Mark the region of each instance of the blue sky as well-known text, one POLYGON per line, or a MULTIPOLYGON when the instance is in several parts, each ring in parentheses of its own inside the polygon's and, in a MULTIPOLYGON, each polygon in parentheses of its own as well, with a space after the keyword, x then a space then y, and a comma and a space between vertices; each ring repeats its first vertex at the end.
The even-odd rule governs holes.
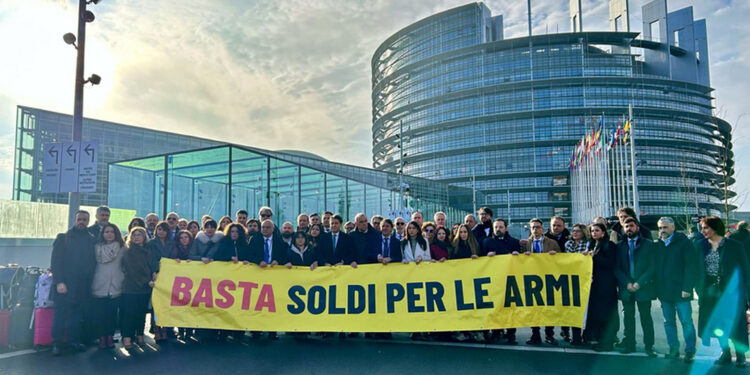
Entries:
MULTIPOLYGON (((97 20, 88 27, 86 72, 102 75, 102 84, 85 90, 85 116, 272 149, 303 149, 335 161, 371 166, 370 58, 379 44, 399 29, 433 13, 467 3, 458 0, 408 1, 249 0, 243 1, 177 0, 104 0, 91 8, 97 20)), ((0 198, 9 198, 12 188, 13 138, 16 105, 27 105, 67 113, 72 113, 75 50, 62 42, 62 34, 75 31, 77 1, 47 0, 0 0, 0 32, 4 53, 0 63, 0 198)), ((750 1, 674 0, 668 2, 670 12, 692 4, 696 18, 707 18, 712 83, 718 115, 735 125, 734 144, 738 174, 739 205, 750 211, 750 178, 745 167, 750 157, 750 117, 746 117, 746 88, 750 87, 750 30, 746 23, 750 16, 750 1)), ((534 0, 532 5, 534 34, 570 31, 567 0, 534 0)), ((526 34, 526 1, 513 0, 485 1, 494 14, 504 14, 506 39, 526 34)), ((608 30, 608 1, 583 0, 585 30, 608 30)), ((635 32, 641 30, 640 8, 644 1, 631 1, 631 23, 635 32)))

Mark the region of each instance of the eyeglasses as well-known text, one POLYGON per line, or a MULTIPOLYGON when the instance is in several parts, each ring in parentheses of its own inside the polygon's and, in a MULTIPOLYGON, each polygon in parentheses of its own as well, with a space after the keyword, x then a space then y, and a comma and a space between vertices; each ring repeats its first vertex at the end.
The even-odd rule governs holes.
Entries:
POLYGON ((168 218, 167 221, 176 221, 179 219, 175 218, 168 218))
POLYGON ((396 223, 397 226, 401 226, 405 225, 405 223, 396 223))
POLYGON ((659 226, 658 229, 660 230, 664 229, 668 229, 670 227, 666 226, 659 226))
POLYGON ((543 229, 543 227, 541 226, 532 226, 531 229, 543 229))
POLYGON ((434 231, 434 229, 425 229, 425 232, 428 233, 433 233, 434 231))

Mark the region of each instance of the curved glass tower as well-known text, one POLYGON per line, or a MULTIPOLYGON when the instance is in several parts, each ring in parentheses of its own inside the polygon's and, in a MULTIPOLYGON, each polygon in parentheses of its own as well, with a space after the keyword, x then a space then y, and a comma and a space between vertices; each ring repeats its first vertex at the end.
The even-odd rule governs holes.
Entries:
POLYGON ((444 182, 477 191, 477 199, 465 202, 465 209, 488 204, 499 217, 511 218, 515 222, 558 215, 571 219, 571 196, 568 167, 571 151, 578 140, 602 115, 609 130, 623 120, 632 104, 636 144, 636 160, 642 220, 648 223, 661 216, 724 214, 724 196, 734 194, 723 187, 732 183, 731 125, 713 115, 704 20, 693 21, 691 7, 670 14, 668 19, 653 22, 644 6, 644 34, 624 31, 560 33, 503 40, 502 16, 493 16, 483 3, 473 3, 427 17, 395 33, 379 46, 372 59, 373 162, 375 168, 444 182), (676 28, 690 23, 690 34, 676 28), (666 37, 659 40, 657 34, 662 28, 666 37))

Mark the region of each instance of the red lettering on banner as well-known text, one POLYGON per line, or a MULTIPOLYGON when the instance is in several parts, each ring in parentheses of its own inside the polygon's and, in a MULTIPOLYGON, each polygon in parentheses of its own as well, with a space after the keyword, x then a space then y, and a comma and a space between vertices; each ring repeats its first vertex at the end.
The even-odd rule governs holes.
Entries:
POLYGON ((191 295, 190 291, 193 287, 193 283, 191 279, 187 277, 177 276, 174 280, 171 295, 171 299, 170 306, 185 306, 189 304, 191 299, 191 295))
POLYGON ((206 307, 213 307, 212 287, 211 283, 211 279, 205 278, 200 280, 201 281, 196 292, 191 305, 193 307, 198 307, 200 303, 204 303, 206 307))
POLYGON ((243 294, 241 310, 250 310, 250 301, 252 290, 258 287, 258 284, 251 282, 242 281, 238 283, 239 288, 243 288, 243 294))
POLYGON ((267 308, 269 312, 276 312, 274 297, 272 286, 268 284, 264 284, 261 289, 259 297, 258 302, 255 307, 255 311, 260 311, 264 308, 267 308))
POLYGON ((215 301, 216 306, 223 309, 226 309, 232 306, 234 302, 234 297, 227 290, 235 291, 236 287, 233 281, 229 280, 223 280, 218 283, 217 290, 218 294, 224 298, 223 300, 218 298, 215 301))

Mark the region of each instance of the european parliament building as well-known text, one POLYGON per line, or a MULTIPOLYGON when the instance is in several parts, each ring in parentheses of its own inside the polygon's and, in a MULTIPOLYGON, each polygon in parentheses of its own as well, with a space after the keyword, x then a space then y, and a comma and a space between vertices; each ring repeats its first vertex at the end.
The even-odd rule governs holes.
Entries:
POLYGON ((571 1, 571 32, 503 39, 503 16, 493 16, 484 3, 473 3, 427 17, 396 32, 379 46, 372 57, 372 105, 373 167, 478 190, 477 204, 492 206, 497 217, 511 217, 515 222, 558 215, 571 219, 571 193, 568 167, 572 148, 594 121, 604 117, 609 130, 625 117, 632 105, 636 144, 637 183, 642 220, 648 223, 663 215, 723 214, 725 196, 735 194, 725 189, 732 181, 731 125, 713 114, 705 20, 694 20, 692 6, 668 13, 666 0, 655 0, 643 6, 643 33, 631 32, 628 0, 610 1, 610 31, 584 31, 580 1, 571 1))

